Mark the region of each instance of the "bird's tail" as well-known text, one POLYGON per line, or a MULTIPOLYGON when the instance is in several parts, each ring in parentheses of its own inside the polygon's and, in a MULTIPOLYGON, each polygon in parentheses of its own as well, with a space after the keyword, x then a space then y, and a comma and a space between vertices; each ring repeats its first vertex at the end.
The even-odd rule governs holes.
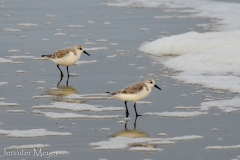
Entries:
POLYGON ((50 55, 42 55, 42 57, 49 58, 52 56, 50 55))
POLYGON ((107 93, 111 96, 115 95, 114 94, 110 92, 104 92, 107 93))

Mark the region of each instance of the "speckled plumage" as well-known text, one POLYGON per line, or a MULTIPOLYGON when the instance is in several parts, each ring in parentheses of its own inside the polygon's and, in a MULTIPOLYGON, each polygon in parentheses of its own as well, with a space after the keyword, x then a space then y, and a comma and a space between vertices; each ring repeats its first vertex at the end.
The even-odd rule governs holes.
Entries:
POLYGON ((144 83, 142 82, 138 82, 136 83, 135 83, 131 85, 130 85, 123 89, 119 91, 112 93, 113 95, 118 94, 135 94, 139 92, 144 88, 142 87, 146 87, 147 91, 148 90, 148 86, 144 83))
POLYGON ((75 49, 73 48, 65 48, 60 50, 59 50, 56 52, 50 55, 47 55, 49 59, 50 58, 61 58, 65 56, 71 52, 74 53, 75 56, 77 53, 75 49))

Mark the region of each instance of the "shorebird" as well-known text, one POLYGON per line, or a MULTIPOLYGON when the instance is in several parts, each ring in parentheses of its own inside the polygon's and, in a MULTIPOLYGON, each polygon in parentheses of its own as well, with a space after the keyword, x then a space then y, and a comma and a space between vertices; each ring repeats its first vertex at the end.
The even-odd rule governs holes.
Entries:
POLYGON ((69 66, 74 65, 80 58, 82 53, 86 53, 89 57, 91 55, 87 53, 81 45, 77 45, 72 48, 65 48, 58 51, 52 54, 48 55, 42 55, 42 57, 44 57, 54 62, 57 66, 61 74, 61 80, 63 76, 64 76, 59 66, 59 65, 66 66, 67 66, 67 70, 68 76, 69 77, 68 65, 69 66))
POLYGON ((127 105, 127 101, 131 101, 134 102, 134 107, 136 115, 137 116, 142 116, 138 114, 136 108, 136 102, 146 97, 150 94, 153 87, 157 87, 160 91, 162 89, 160 88, 156 85, 154 80, 152 79, 147 79, 143 82, 138 82, 128 86, 127 87, 123 89, 112 93, 108 92, 105 93, 108 93, 113 97, 118 99, 121 100, 125 101, 126 111, 126 116, 130 115, 129 114, 127 105))

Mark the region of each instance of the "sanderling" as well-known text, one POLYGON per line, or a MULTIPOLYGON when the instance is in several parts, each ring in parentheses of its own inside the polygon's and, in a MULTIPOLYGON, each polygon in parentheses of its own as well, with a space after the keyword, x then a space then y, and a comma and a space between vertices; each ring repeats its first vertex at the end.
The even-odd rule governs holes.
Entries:
POLYGON ((140 116, 142 115, 138 115, 136 108, 136 102, 146 97, 150 94, 153 87, 157 87, 160 91, 162 89, 160 88, 156 85, 154 80, 152 79, 147 79, 143 82, 138 82, 131 85, 119 91, 113 92, 114 93, 106 92, 108 93, 115 98, 125 101, 126 111, 126 116, 130 115, 129 114, 127 106, 127 101, 131 101, 134 102, 134 107, 136 115, 136 116, 140 116))
POLYGON ((70 66, 76 63, 80 58, 82 53, 84 53, 90 56, 84 49, 82 46, 78 45, 77 45, 72 48, 65 48, 58 51, 52 54, 48 55, 42 55, 42 57, 45 57, 50 60, 54 62, 57 66, 61 73, 61 79, 64 76, 60 68, 59 69, 59 65, 66 66, 67 66, 67 70, 68 76, 69 77, 68 65, 69 66, 70 66))

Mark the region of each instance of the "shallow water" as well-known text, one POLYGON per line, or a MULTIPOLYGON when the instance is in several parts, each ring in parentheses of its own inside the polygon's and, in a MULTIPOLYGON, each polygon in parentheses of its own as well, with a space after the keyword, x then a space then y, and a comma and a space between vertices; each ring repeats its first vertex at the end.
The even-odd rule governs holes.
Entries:
MULTIPOLYGON (((125 117, 124 103, 117 100, 107 99, 103 93, 120 89, 130 84, 154 75, 157 85, 161 87, 161 91, 154 89, 150 95, 143 101, 153 102, 147 105, 137 104, 138 112, 142 114, 150 112, 168 112, 181 111, 174 108, 180 106, 190 107, 188 106, 198 107, 209 95, 219 98, 235 97, 235 95, 228 92, 220 94, 215 91, 206 89, 199 86, 186 85, 166 77, 172 72, 162 68, 158 62, 167 57, 151 57, 138 52, 137 48, 145 41, 155 39, 159 36, 167 36, 186 32, 190 27, 199 32, 205 32, 201 28, 197 28, 195 24, 208 23, 206 19, 170 19, 158 20, 153 17, 167 14, 158 9, 115 8, 100 5, 101 1, 96 0, 86 3, 72 0, 67 3, 55 0, 49 1, 15 1, 9 0, 1 3, 0 12, 2 16, 0 20, 1 28, 1 37, 0 42, 1 46, 0 55, 2 59, 8 56, 29 56, 39 57, 43 54, 50 54, 61 48, 68 47, 86 42, 92 42, 96 45, 82 45, 86 48, 90 48, 88 52, 91 56, 82 55, 81 61, 94 61, 94 63, 81 64, 69 67, 70 73, 80 74, 78 76, 69 78, 68 87, 66 87, 66 75, 62 81, 60 87, 56 88, 60 78, 60 74, 55 64, 45 60, 34 60, 30 58, 10 59, 14 61, 20 61, 24 63, 0 63, 0 82, 9 82, 0 86, 0 97, 6 98, 1 102, 20 104, 17 106, 4 106, 0 104, 0 131, 0 155, 4 155, 4 148, 14 145, 20 146, 25 145, 44 144, 48 146, 41 149, 47 152, 56 151, 66 151, 70 153, 50 157, 54 159, 167 159, 233 159, 240 155, 238 150, 207 150, 206 147, 215 145, 224 146, 239 145, 235 140, 239 138, 238 112, 229 113, 223 112, 217 108, 212 108, 208 110, 206 115, 199 115, 188 118, 165 117, 144 115, 136 120, 132 102, 128 103, 131 120, 125 124, 121 124, 125 117), (136 137, 140 134, 143 138, 149 138, 146 143, 138 142, 139 138, 134 138, 137 142, 129 144, 124 148, 114 150, 110 148, 105 150, 96 150, 89 144, 102 141, 106 141, 127 130, 136 137), (48 105, 55 102, 64 102, 62 106, 67 107, 67 103, 77 103, 81 109, 81 104, 85 104, 104 107, 124 107, 119 111, 81 111, 61 109, 34 109, 33 106, 48 105), (178 141, 170 145, 151 145, 149 141, 157 141, 153 138, 170 138, 188 136, 193 135, 201 136, 203 138, 178 141), (66 97, 74 94, 85 95, 85 99, 78 98, 74 99, 66 97), (19 23, 39 24, 36 26, 28 27, 18 26, 19 23), (20 32, 5 32, 4 28, 20 29, 20 32), (66 28, 70 25, 84 25, 86 28, 66 28), (144 146, 145 151, 135 151, 130 148, 144 146), (26 113, 11 113, 7 110, 25 110, 26 113), (94 47, 108 47, 103 50, 91 51, 94 47), (70 113, 71 117, 63 118, 61 113, 70 113), (8 53, 12 49, 19 50, 19 53, 8 53), (158 133, 165 133, 167 137, 158 137, 158 133), (65 33, 65 36, 55 36, 56 33, 65 33), (154 148, 164 150, 158 151, 148 151, 154 148), (57 113, 59 117, 52 118, 52 115, 57 113), (10 130, 17 135, 8 135, 10 130), (103 38, 108 42, 97 42, 103 38), (17 132, 12 130, 23 130, 26 132, 17 132), (147 28, 147 31, 141 31, 140 28, 147 28), (167 34, 160 34, 164 31, 170 32, 167 34), (22 69, 24 73, 15 72, 22 69), (108 45, 115 42, 119 45, 108 45), (38 137, 34 137, 35 133, 39 133, 38 137), (86 117, 81 119, 80 114, 86 117), (73 119, 73 114, 78 116, 73 119), (134 131, 134 120, 136 128, 134 131), (43 129, 30 131, 32 129, 43 129), (53 136, 53 132, 58 135, 53 136), (5 17, 6 13, 10 15, 5 17), (100 115, 104 117, 99 119, 100 115)), ((2 159, 41 159, 47 156, 34 155, 34 147, 25 151, 30 151, 30 155, 5 155, 2 159)), ((67 68, 61 67, 65 75, 67 68)), ((182 111, 196 111, 194 109, 182 111)), ((116 141, 115 146, 121 142, 116 141)))

